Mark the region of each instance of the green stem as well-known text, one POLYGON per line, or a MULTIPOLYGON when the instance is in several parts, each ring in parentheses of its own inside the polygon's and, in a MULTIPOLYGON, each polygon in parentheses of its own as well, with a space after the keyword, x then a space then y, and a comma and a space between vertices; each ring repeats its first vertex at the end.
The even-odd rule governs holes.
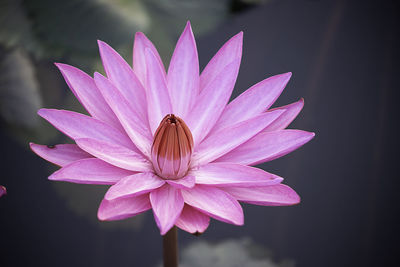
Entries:
POLYGON ((177 231, 177 227, 175 226, 169 230, 163 237, 163 253, 164 267, 178 267, 178 248, 177 231))

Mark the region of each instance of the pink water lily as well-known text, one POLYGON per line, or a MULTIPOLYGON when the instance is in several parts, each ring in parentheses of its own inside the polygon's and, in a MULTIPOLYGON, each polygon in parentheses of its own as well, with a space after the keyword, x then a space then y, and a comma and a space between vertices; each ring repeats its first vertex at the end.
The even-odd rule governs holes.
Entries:
POLYGON ((30 143, 32 150, 43 158, 62 167, 48 178, 52 180, 86 184, 98 184, 111 185, 100 205, 97 216, 101 220, 119 220, 134 216, 151 208, 162 236, 174 225, 190 233, 203 233, 209 225, 210 217, 231 224, 240 225, 244 223, 243 211, 239 202, 270 206, 293 205, 301 200, 294 190, 281 183, 283 178, 251 166, 278 158, 296 149, 313 138, 314 134, 306 131, 285 129, 303 108, 303 100, 281 107, 268 110, 280 94, 291 77, 291 73, 285 73, 268 78, 256 84, 228 104, 238 73, 242 52, 242 33, 235 35, 220 49, 200 74, 196 44, 189 22, 178 41, 167 72, 154 45, 141 33, 136 33, 133 52, 133 68, 115 51, 106 43, 99 41, 99 48, 107 78, 96 72, 93 78, 76 68, 65 64, 56 64, 74 94, 90 115, 89 116, 66 110, 42 109, 37 113, 77 143, 47 146, 30 143))

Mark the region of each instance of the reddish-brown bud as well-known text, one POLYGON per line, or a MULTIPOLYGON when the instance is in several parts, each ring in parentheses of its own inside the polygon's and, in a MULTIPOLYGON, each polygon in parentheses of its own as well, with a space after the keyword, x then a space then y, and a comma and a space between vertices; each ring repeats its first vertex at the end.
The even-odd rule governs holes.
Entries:
POLYGON ((152 158, 154 169, 158 175, 165 179, 178 179, 182 177, 187 173, 193 149, 193 140, 192 135, 189 129, 182 119, 173 114, 169 114, 164 117, 156 131, 152 147, 152 158))

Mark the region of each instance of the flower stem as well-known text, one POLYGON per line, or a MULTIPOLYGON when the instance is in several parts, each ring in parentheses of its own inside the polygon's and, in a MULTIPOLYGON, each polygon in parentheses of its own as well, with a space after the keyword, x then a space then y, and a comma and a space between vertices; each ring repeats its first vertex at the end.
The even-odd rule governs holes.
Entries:
POLYGON ((178 267, 178 250, 177 231, 177 227, 175 226, 169 230, 163 237, 163 253, 164 267, 178 267))

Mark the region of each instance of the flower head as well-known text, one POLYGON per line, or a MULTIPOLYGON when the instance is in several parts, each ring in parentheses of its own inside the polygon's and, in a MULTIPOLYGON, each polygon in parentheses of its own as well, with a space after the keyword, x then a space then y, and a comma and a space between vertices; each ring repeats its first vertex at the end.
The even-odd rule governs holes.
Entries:
POLYGON ((177 43, 167 73, 154 45, 141 33, 136 33, 133 54, 133 68, 126 63, 119 54, 104 42, 99 41, 100 52, 107 77, 95 72, 94 79, 76 68, 63 64, 56 64, 72 91, 91 116, 64 110, 42 109, 37 113, 77 143, 51 146, 31 144, 32 150, 40 156, 62 168, 50 176, 49 180, 64 181, 86 184, 100 184, 111 185, 100 205, 97 216, 101 220, 118 220, 134 216, 151 208, 162 235, 175 225, 186 231, 193 233, 205 232, 211 218, 241 226, 244 221, 242 208, 238 201, 268 206, 293 205, 300 201, 299 196, 288 186, 281 184, 283 178, 251 166, 277 158, 290 152, 312 139, 314 134, 309 132, 285 129, 300 111, 304 100, 282 107, 268 110, 280 94, 289 80, 292 73, 280 74, 259 82, 228 104, 238 73, 242 51, 242 32, 231 38, 217 53, 200 74, 196 44, 189 22, 177 43))

